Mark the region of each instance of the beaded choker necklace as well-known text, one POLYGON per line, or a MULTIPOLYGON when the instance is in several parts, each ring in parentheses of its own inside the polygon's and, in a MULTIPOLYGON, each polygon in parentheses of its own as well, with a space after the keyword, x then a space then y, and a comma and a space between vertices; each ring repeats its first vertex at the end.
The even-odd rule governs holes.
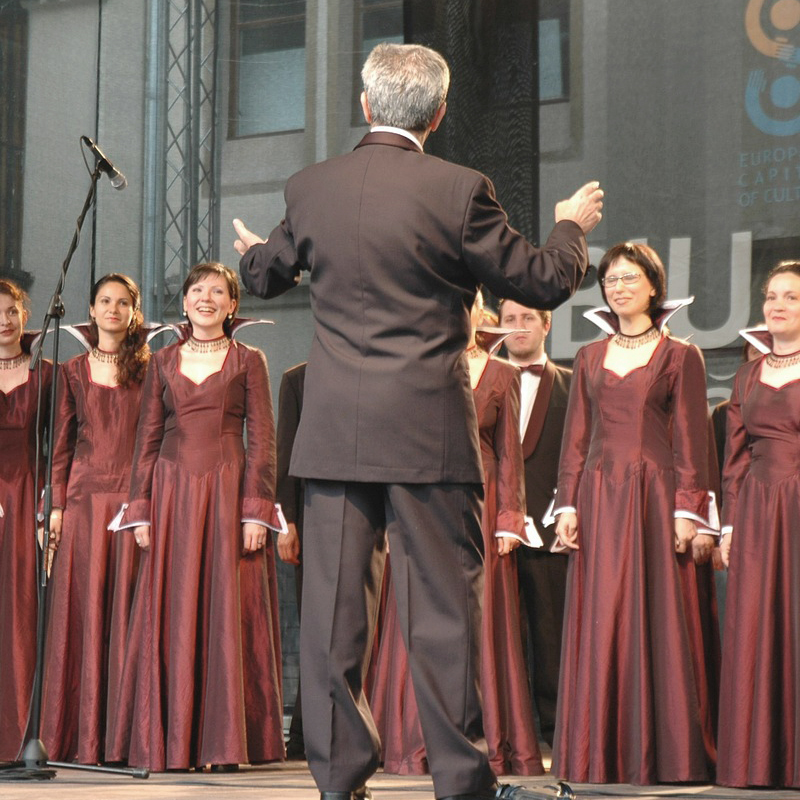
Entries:
POLYGON ((613 339, 616 344, 621 347, 627 349, 635 349, 656 340, 661 336, 660 331, 654 326, 652 326, 640 334, 632 336, 624 334, 620 332, 616 333, 613 339))
POLYGON ((770 352, 766 357, 766 364, 772 368, 780 369, 800 364, 800 351, 796 351, 789 354, 781 355, 770 352))
POLYGON ((23 352, 10 358, 0 358, 0 370, 9 370, 14 369, 22 365, 27 360, 28 356, 23 352))
POLYGON ((90 352, 90 356, 101 363, 117 364, 119 360, 119 353, 115 352, 110 352, 102 350, 95 346, 90 352))
POLYGON ((466 353, 469 358, 476 358, 485 355, 486 351, 482 349, 479 345, 475 344, 467 348, 466 353))
POLYGON ((225 334, 224 336, 209 340, 199 340, 192 336, 186 341, 188 349, 197 353, 209 353, 227 350, 231 346, 231 341, 225 334))

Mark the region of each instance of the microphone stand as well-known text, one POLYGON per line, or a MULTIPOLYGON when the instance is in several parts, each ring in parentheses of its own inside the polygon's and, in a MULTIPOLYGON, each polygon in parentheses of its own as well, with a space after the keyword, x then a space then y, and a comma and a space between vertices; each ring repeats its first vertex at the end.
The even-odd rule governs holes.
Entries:
MULTIPOLYGON (((37 591, 38 601, 36 659, 27 735, 28 739, 22 754, 22 761, 0 768, 0 780, 46 780, 56 777, 56 771, 47 767, 55 766, 129 775, 136 778, 149 778, 149 769, 110 767, 49 761, 49 756, 40 736, 46 620, 46 602, 48 575, 48 557, 52 502, 52 469, 55 419, 58 391, 59 345, 60 322, 65 312, 61 296, 63 291, 70 262, 77 248, 86 214, 95 202, 98 178, 104 170, 104 161, 98 160, 91 176, 91 184, 77 222, 75 231, 62 267, 58 283, 45 315, 40 336, 32 351, 29 369, 33 371, 41 363, 44 343, 49 327, 53 326, 52 377, 48 414, 47 445, 43 499, 44 533, 41 551, 37 545, 37 591)), ((42 382, 39 380, 38 393, 37 430, 40 430, 40 416, 42 405, 42 382)), ((40 454, 37 448, 37 463, 40 454)))

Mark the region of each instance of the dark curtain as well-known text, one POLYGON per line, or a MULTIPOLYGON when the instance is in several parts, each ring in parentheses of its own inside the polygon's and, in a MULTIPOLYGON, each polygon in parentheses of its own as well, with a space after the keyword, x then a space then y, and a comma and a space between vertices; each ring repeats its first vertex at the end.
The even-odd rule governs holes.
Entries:
POLYGON ((0 275, 14 279, 26 290, 31 286, 32 276, 20 269, 20 259, 22 235, 22 215, 27 55, 27 11, 23 10, 18 2, 0 3, 0 275))
POLYGON ((451 68, 451 85, 448 97, 448 110, 441 128, 426 142, 426 152, 486 173, 494 183, 499 200, 508 213, 511 224, 533 242, 538 242, 539 196, 538 2, 534 0, 404 0, 404 35, 406 42, 426 45, 442 53, 451 68))

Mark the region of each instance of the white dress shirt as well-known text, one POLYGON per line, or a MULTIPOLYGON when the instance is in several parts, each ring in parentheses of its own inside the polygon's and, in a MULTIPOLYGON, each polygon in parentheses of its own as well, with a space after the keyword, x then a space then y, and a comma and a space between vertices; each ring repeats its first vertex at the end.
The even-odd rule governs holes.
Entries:
MULTIPOLYGON (((521 376, 520 409, 519 419, 520 429, 520 441, 524 440, 525 433, 528 426, 538 390, 542 378, 522 369, 521 376)), ((546 353, 540 358, 530 364, 546 364, 547 360, 546 353)), ((521 368, 524 365, 515 364, 521 368)))

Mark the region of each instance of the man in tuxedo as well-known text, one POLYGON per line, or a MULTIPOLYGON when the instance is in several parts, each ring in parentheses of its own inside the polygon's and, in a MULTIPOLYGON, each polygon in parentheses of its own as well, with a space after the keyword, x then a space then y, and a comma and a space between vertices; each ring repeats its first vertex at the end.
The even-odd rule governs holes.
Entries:
POLYGON ((268 299, 298 284, 301 271, 309 271, 315 331, 306 373, 303 410, 290 469, 306 480, 301 678, 306 754, 322 800, 352 800, 370 795, 364 784, 380 763, 380 744, 363 690, 365 653, 369 652, 382 579, 386 534, 391 545, 394 586, 436 797, 466 800, 513 796, 518 787, 498 787, 490 768, 483 736, 478 675, 483 558, 480 522, 482 484, 477 425, 465 351, 469 338, 469 312, 479 285, 527 304, 554 307, 575 292, 589 263, 585 236, 601 219, 602 191, 592 182, 556 206, 556 226, 541 249, 535 248, 510 227, 489 180, 479 173, 423 154, 424 142, 443 119, 450 71, 439 53, 418 45, 378 44, 363 67, 362 109, 371 130, 352 152, 306 168, 288 179, 285 218, 265 242, 235 219, 242 280, 249 291, 268 299))
MULTIPOLYGON (((302 620, 302 581, 303 577, 302 554, 304 488, 302 479, 292 476, 289 469, 291 455, 302 409, 306 362, 288 368, 283 374, 279 390, 278 419, 276 429, 276 453, 277 457, 276 498, 280 504, 288 527, 288 533, 277 537, 277 551, 282 561, 295 566, 295 578, 298 619, 302 620)), ((305 752, 302 728, 302 710, 301 691, 298 683, 287 745, 287 760, 305 760, 305 752)))
POLYGON ((521 368, 520 426, 525 472, 527 514, 531 517, 544 545, 539 549, 523 547, 516 552, 520 588, 528 622, 529 643, 532 656, 532 696, 536 707, 541 737, 552 747, 554 732, 568 557, 564 554, 549 551, 555 539, 555 526, 545 528, 541 521, 553 497, 553 491, 557 484, 559 458, 572 371, 553 364, 545 354, 545 341, 551 326, 551 311, 529 308, 511 300, 501 301, 499 312, 501 327, 520 330, 504 340, 508 359, 521 368))

